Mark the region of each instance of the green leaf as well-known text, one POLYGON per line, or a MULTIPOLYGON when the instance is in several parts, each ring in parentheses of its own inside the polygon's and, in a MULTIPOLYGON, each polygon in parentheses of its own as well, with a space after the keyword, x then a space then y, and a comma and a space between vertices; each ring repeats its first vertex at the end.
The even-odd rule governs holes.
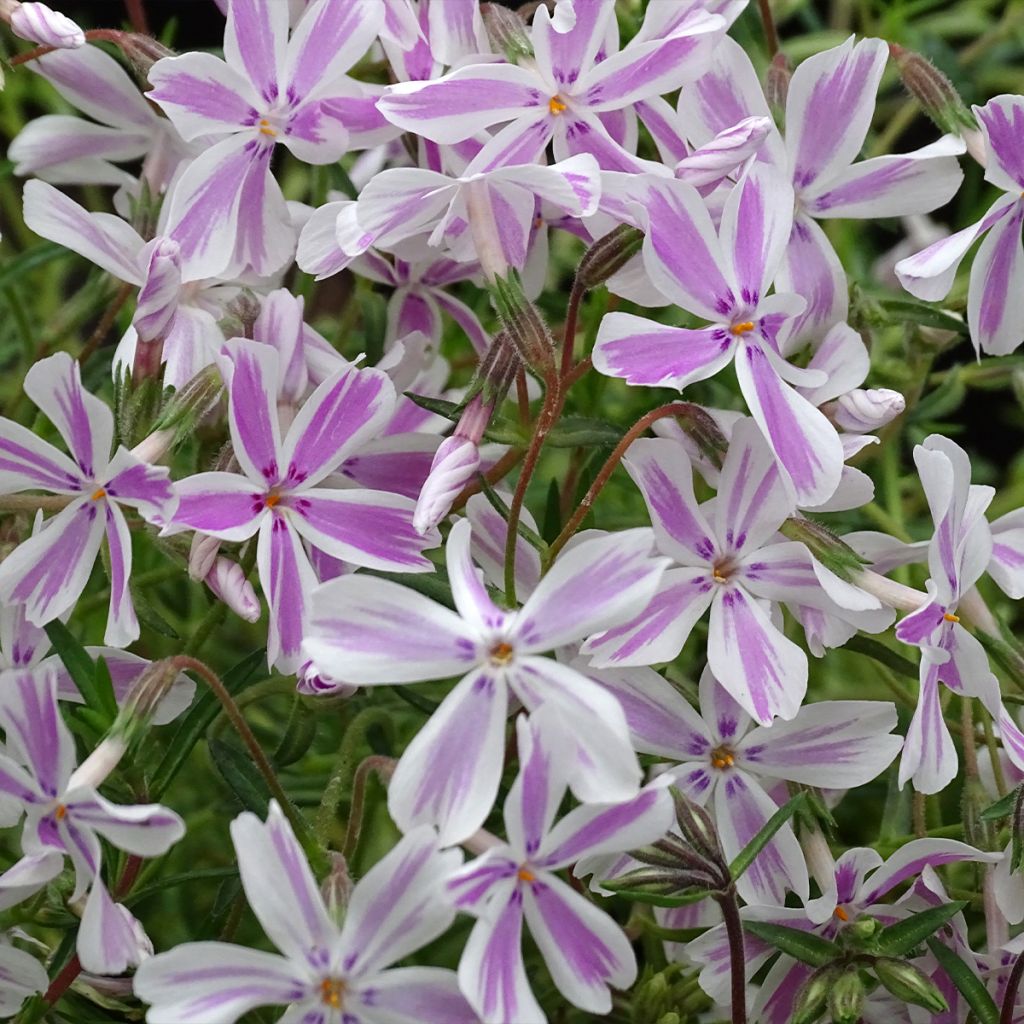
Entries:
POLYGON ((277 768, 283 768, 294 763, 304 756, 311 746, 316 734, 318 715, 304 698, 296 693, 285 730, 272 757, 272 761, 277 768))
POLYGON ((597 446, 614 447, 622 439, 622 431, 607 422, 594 418, 570 415, 560 419, 547 435, 546 444, 552 447, 592 447, 597 446))
POLYGON ((0 272, 0 288, 6 287, 37 268, 55 260, 71 256, 71 251, 55 243, 46 242, 26 250, 10 260, 6 260, 3 268, 0 272))
MULTIPOLYGON (((201 694, 192 707, 181 720, 164 756, 149 781, 149 797, 157 802, 183 766, 196 743, 201 739, 220 711, 221 705, 211 691, 207 690, 201 694)), ((221 678, 225 687, 232 696, 242 689, 265 658, 265 651, 260 649, 246 656, 221 678)))
POLYGON ((844 649, 851 650, 872 658, 898 674, 917 681, 919 676, 919 670, 917 665, 893 651, 877 640, 861 635, 854 635, 846 644, 844 649))
POLYGON ((405 685, 398 685, 389 687, 393 692, 405 702, 419 711, 429 716, 433 714, 440 704, 425 698, 411 690, 405 685))
POLYGON ((152 603, 144 594, 141 587, 131 584, 130 589, 137 617, 142 624, 156 633, 177 641, 181 637, 169 622, 158 612, 152 603))
POLYGON ((923 943, 954 916, 968 906, 968 902, 956 901, 937 907, 931 908, 882 929, 878 934, 875 947, 880 954, 890 957, 901 957, 923 943))
POLYGON ((674 895, 663 895, 640 890, 632 890, 625 886, 621 886, 613 880, 607 880, 600 883, 601 887, 632 902, 641 903, 664 908, 673 908, 690 905, 701 901, 711 895, 710 891, 704 889, 684 891, 674 895))
POLYGON ((403 394, 417 406, 455 422, 459 419, 463 407, 462 403, 457 403, 442 399, 421 395, 408 391, 403 394))
POLYGON ((117 716, 119 709, 109 668, 103 657, 99 657, 95 663, 94 678, 94 685, 98 698, 102 703, 111 721, 117 716))
POLYGON ((968 327, 965 321, 928 303, 909 298, 889 296, 877 299, 882 310, 893 320, 913 323, 942 330, 950 331, 963 335, 968 334, 968 327))
POLYGON ((1020 790, 1020 786, 1006 794, 981 812, 980 817, 982 821, 991 821, 1000 819, 1009 816, 1012 812, 1020 790))
MULTIPOLYGON (((508 506, 494 488, 481 477, 481 489, 489 502, 507 523, 511 513, 508 506)), ((520 518, 517 525, 517 533, 543 555, 547 550, 547 544, 539 534, 531 528, 520 518)))
POLYGON ((120 900, 125 906, 132 907, 158 892, 163 891, 185 885, 189 885, 208 879, 224 879, 238 876, 238 868, 233 867, 218 867, 199 869, 188 872, 169 875, 131 893, 120 900))
POLYGON ((210 739, 208 745, 213 763, 231 790, 244 808, 257 814, 262 818, 266 817, 269 805, 270 795, 264 780, 255 767, 250 755, 229 744, 217 739, 210 739))
POLYGON ((546 544, 550 544, 559 534, 561 527, 561 493, 557 478, 551 477, 546 494, 544 517, 542 524, 541 534, 546 544))
POLYGON ((759 921, 743 920, 744 929, 763 941, 801 962, 814 967, 822 967, 832 962, 843 955, 842 947, 833 942, 814 934, 786 926, 759 921))
POLYGON ((60 620, 53 620, 44 627, 54 650, 80 692, 87 707, 103 716, 108 725, 113 719, 113 715, 108 718, 108 708, 96 683, 96 665, 83 646, 60 620))
POLYGON ((1000 1011, 984 984, 964 961, 955 952, 935 938, 930 938, 927 943, 931 951, 971 1009, 979 1024, 1000 1024, 1000 1011))
POLYGON ((782 827, 801 807, 807 798, 802 791, 794 796, 772 816, 744 848, 737 855, 729 866, 730 874, 734 881, 739 879, 774 836, 782 827))

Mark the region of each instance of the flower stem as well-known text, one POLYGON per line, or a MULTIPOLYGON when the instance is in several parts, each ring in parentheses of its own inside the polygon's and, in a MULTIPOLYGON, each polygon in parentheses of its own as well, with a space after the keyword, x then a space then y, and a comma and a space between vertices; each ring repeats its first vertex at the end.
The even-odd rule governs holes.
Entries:
POLYGON ((366 786, 369 775, 373 773, 377 775, 381 782, 386 787, 395 769, 396 763, 395 759, 380 755, 371 755, 361 762, 354 775, 350 812, 341 853, 347 864, 351 862, 357 851, 364 813, 366 786))
POLYGON ((770 0, 758 0, 759 7, 769 59, 773 58, 778 52, 780 47, 778 35, 770 5, 770 0))
POLYGON ((745 958, 743 928, 734 886, 730 885, 726 890, 714 896, 722 911, 728 940, 730 955, 731 1004, 731 1024, 746 1024, 745 958))
POLYGON ((1012 1024, 1016 1005, 1017 994, 1024 971, 1024 954, 1019 954, 1009 976, 1004 994, 1000 1015, 1000 1024, 1012 1024))

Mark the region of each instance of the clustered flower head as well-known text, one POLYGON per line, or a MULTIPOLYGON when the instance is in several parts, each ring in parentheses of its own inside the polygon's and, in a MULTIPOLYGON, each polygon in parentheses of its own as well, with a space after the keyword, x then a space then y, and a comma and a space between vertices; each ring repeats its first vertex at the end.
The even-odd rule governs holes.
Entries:
POLYGON ((458 0, 205 0, 224 27, 219 49, 176 53, 149 33, 145 0, 126 4, 131 27, 83 29, 43 3, 0 0, 14 49, 7 85, 33 114, 8 147, 21 216, 0 266, 5 366, 0 456, 0 1017, 192 1024, 532 1024, 593 1019, 857 1024, 1024 1020, 1024 733, 1018 718, 1024 663, 1014 602, 1024 597, 1024 519, 1019 472, 994 466, 954 415, 973 386, 1020 395, 1024 333, 1024 96, 1000 94, 968 109, 941 71, 892 40, 852 37, 790 65, 770 16, 740 0, 548 0, 522 8, 458 0), (891 62, 940 129, 915 123, 916 150, 887 152, 917 108, 894 114, 891 62), (981 190, 990 209, 953 234, 925 216, 981 190), (871 276, 867 229, 908 234, 871 276))

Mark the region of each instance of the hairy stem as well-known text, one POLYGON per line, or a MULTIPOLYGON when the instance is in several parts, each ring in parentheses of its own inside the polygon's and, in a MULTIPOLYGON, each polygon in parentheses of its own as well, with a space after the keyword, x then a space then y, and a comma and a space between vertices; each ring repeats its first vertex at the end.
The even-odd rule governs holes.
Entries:
POLYGON ((727 890, 714 896, 722 911, 729 945, 730 957, 731 1003, 731 1024, 746 1024, 745 958, 743 928, 736 894, 734 886, 730 885, 727 890))

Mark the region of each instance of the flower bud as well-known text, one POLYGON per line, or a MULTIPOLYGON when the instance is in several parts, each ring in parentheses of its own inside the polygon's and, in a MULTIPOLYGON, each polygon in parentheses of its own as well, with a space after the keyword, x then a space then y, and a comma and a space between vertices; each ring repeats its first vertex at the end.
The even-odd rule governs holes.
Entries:
POLYGON ((145 283, 139 292, 136 309, 132 322, 138 334, 140 345, 163 339, 176 313, 181 289, 181 263, 180 248, 177 242, 169 238, 158 238, 149 243, 150 250, 145 283))
POLYGON ((933 1014, 941 1013, 948 1010, 948 1003, 939 989, 923 972, 911 963, 880 956, 874 963, 874 971, 880 982, 890 993, 903 1002, 923 1007, 933 1014))
POLYGON ((261 312, 261 304, 250 292, 244 291, 238 294, 225 308, 227 319, 237 321, 237 329, 224 329, 225 337, 238 336, 252 340, 254 336, 254 326, 261 312))
POLYGON ((72 773, 67 782, 65 789, 70 791, 80 787, 97 789, 115 769, 127 751, 128 743, 126 737, 126 730, 117 724, 126 716, 124 707, 111 731, 72 773))
POLYGON ((204 582, 214 595, 245 621, 256 622, 261 616, 261 606, 254 589, 240 566, 232 560, 217 556, 212 567, 205 577, 204 582))
POLYGON ((763 116, 752 116, 721 132, 712 139, 676 164, 674 173, 676 178, 698 188, 715 186, 754 156, 773 127, 770 118, 763 116))
POLYGON ((338 927, 342 926, 354 885, 345 858, 338 852, 329 852, 331 867, 321 886, 321 894, 329 915, 338 927))
POLYGON ((836 426, 853 433, 866 433, 880 428, 902 413, 905 408, 905 397, 898 392, 887 388, 876 389, 855 389, 839 397, 823 410, 836 426))
POLYGON ((21 38, 44 46, 73 49, 84 46, 86 42, 85 35, 76 23, 42 3, 36 2, 18 3, 9 13, 9 21, 12 32, 21 38))
POLYGON ((501 320, 509 339, 526 365, 545 377, 554 371, 554 339, 536 307, 525 297, 518 273, 510 268, 505 276, 496 276, 489 289, 493 305, 501 320))
POLYGON ((525 58, 532 58, 535 54, 523 20, 516 12, 500 3, 482 3, 479 8, 489 40, 494 50, 505 54, 508 62, 514 64, 525 58))
POLYGON ((838 973, 835 968, 828 966, 818 970, 807 979, 796 995, 789 1024, 812 1024, 820 1018, 826 1008, 830 992, 838 973))
POLYGON ((122 52, 142 78, 147 78, 150 70, 155 63, 162 59, 175 56, 175 52, 149 35, 128 32, 124 34, 120 42, 122 52))
POLYGON ((436 452, 429 472, 418 497, 413 519, 413 526, 421 535, 436 526, 449 512, 457 496, 476 474, 480 465, 480 453, 477 444, 471 440, 456 434, 444 440, 436 452))
POLYGON ((865 944, 874 939, 884 926, 878 919, 867 915, 859 915, 855 921, 849 924, 845 930, 845 935, 859 944, 865 944))
POLYGON ((857 1024, 861 1017, 865 996, 864 984, 856 967, 839 974, 832 985, 829 994, 828 1004, 833 1024, 857 1024))
POLYGON ((220 548, 221 541, 217 538, 198 532, 194 532, 192 539, 188 562, 188 571, 190 578, 196 581, 203 581, 212 570, 220 548))
POLYGON ((977 131, 978 126, 975 117, 967 107, 948 77, 926 58, 920 54, 895 44, 890 44, 890 53, 897 65, 904 85, 910 94, 919 101, 924 111, 941 130, 960 135, 965 128, 977 131))
POLYGON ((824 525, 813 520, 795 516, 787 519, 780 528, 780 532, 789 539, 803 543, 814 557, 828 570, 846 582, 851 582, 854 574, 864 569, 864 560, 848 545, 824 525))
POLYGON ((584 289, 589 290, 602 284, 620 270, 641 250, 645 234, 639 229, 628 224, 622 224, 595 241, 583 255, 577 268, 576 279, 584 289))
POLYGON ((614 891, 619 890, 642 892, 652 895, 669 896, 677 895, 689 889, 697 889, 710 891, 718 887, 718 880, 701 871, 659 867, 650 865, 629 871, 602 885, 614 891))
POLYGON ((175 431, 171 429, 163 429, 153 431, 131 450, 132 454, 141 461, 155 464, 168 452, 173 445, 175 435, 175 431))
POLYGON ((788 90, 792 75, 792 70, 787 57, 780 51, 774 57, 765 75, 764 90, 770 108, 775 116, 779 118, 784 117, 788 98, 788 90))
POLYGON ((312 661, 307 661, 299 669, 297 673, 296 691, 304 696, 346 698, 355 693, 359 688, 355 685, 334 679, 318 670, 312 661))
POLYGON ((671 792, 675 806, 677 824, 684 839, 699 853, 716 866, 724 867, 726 863, 714 824, 705 809, 689 799, 677 789, 673 787, 671 792))
POLYGON ((193 433, 197 424, 215 407, 223 392, 223 381, 216 367, 212 364, 205 367, 174 393, 162 410, 153 427, 155 431, 171 430, 175 433, 172 446, 193 433))
POLYGON ((696 448, 696 454, 721 471, 729 445, 728 440, 716 421, 707 410, 693 403, 687 403, 686 413, 675 416, 674 421, 696 448))

